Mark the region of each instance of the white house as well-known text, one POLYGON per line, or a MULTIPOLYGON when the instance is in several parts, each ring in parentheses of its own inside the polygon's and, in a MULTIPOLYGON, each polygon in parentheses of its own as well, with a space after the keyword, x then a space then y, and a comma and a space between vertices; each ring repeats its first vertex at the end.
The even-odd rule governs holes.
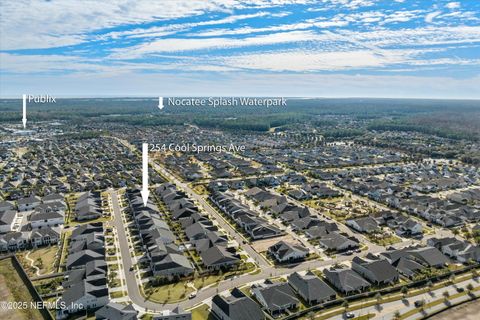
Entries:
POLYGON ((32 196, 25 198, 19 199, 18 202, 18 210, 21 211, 27 211, 34 210, 37 206, 41 204, 41 200, 39 197, 32 195, 32 196))
POLYGON ((64 215, 61 214, 57 212, 35 212, 30 216, 30 221, 32 228, 36 228, 49 227, 63 225, 64 223, 64 215))

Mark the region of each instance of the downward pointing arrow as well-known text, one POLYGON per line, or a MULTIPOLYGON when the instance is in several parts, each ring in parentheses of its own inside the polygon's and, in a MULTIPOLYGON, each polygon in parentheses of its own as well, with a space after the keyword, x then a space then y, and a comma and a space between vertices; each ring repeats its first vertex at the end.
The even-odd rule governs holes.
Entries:
POLYGON ((26 101, 27 97, 26 94, 23 94, 23 116, 22 121, 24 130, 26 128, 26 124, 27 120, 26 115, 26 101))
POLYGON ((164 107, 163 100, 163 97, 159 97, 158 107, 161 111, 164 107))
POLYGON ((142 146, 142 188, 141 195, 143 200, 144 206, 146 206, 148 201, 149 193, 150 193, 148 187, 148 143, 143 143, 142 146))

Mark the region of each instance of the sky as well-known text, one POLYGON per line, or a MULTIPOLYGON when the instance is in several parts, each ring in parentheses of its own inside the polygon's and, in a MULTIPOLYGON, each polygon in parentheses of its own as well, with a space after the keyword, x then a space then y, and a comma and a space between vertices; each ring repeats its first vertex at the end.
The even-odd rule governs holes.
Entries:
POLYGON ((49 94, 60 97, 109 96, 284 96, 307 97, 382 97, 480 99, 480 0, 448 1, 405 0, 177 0, 111 0, 101 1, 81 0, 1 0, 0 5, 0 97, 16 97, 22 94, 49 94))

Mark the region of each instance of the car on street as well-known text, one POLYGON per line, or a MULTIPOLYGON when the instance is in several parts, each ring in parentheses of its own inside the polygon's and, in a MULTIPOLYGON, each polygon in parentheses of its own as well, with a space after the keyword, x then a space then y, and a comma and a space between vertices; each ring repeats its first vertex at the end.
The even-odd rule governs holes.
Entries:
POLYGON ((414 306, 417 308, 418 308, 424 305, 424 301, 422 300, 418 300, 414 302, 414 306))

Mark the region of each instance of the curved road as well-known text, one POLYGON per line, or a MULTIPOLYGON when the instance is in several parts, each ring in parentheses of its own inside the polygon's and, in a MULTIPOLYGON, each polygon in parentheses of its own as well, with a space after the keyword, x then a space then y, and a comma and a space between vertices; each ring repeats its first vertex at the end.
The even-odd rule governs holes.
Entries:
MULTIPOLYGON (((236 231, 216 210, 212 208, 205 198, 197 194, 185 183, 179 180, 169 172, 162 166, 150 160, 150 165, 159 171, 178 187, 184 190, 190 197, 198 202, 211 216, 215 217, 220 226, 229 233, 256 262, 260 266, 261 270, 258 274, 247 274, 221 282, 218 285, 200 289, 195 298, 176 303, 166 304, 158 303, 147 300, 141 293, 139 288, 141 281, 138 275, 129 269, 134 266, 130 252, 129 246, 121 214, 121 209, 118 202, 118 194, 114 191, 110 191, 112 198, 112 206, 114 213, 113 225, 116 227, 118 235, 121 255, 123 262, 123 270, 125 275, 129 299, 137 306, 141 308, 155 311, 164 310, 170 310, 178 306, 187 309, 192 307, 209 298, 213 297, 216 293, 242 286, 249 283, 263 280, 270 277, 275 277, 287 275, 296 272, 319 268, 328 266, 345 261, 349 261, 355 256, 362 256, 367 253, 361 253, 348 256, 338 256, 333 260, 328 260, 324 261, 318 260, 306 261, 302 263, 290 266, 278 267, 273 266, 249 244, 243 244, 244 237, 236 231)), ((383 247, 377 246, 369 247, 368 253, 379 253, 385 250, 383 247)), ((130 149, 135 150, 135 147, 124 140, 117 139, 130 149)), ((398 243, 393 247, 400 247, 406 244, 398 243)))
MULTIPOLYGON (((340 262, 351 260, 356 255, 346 256, 339 256, 334 260, 320 261, 318 260, 308 261, 288 267, 276 268, 269 265, 262 268, 261 272, 257 274, 246 274, 230 280, 220 282, 218 286, 207 287, 199 290, 196 297, 192 299, 182 301, 178 303, 164 304, 147 300, 141 293, 139 288, 140 280, 137 274, 129 269, 134 266, 130 252, 129 245, 121 214, 121 210, 116 192, 110 191, 112 198, 112 205, 114 213, 114 217, 113 224, 117 231, 123 265, 123 269, 126 280, 128 295, 133 304, 141 308, 156 311, 167 309, 169 310, 179 306, 185 309, 190 308, 203 301, 214 296, 217 292, 220 292, 242 286, 249 283, 262 280, 267 278, 287 275, 296 271, 302 271, 324 267, 340 262)), ((379 250, 373 253, 381 252, 379 250)))

